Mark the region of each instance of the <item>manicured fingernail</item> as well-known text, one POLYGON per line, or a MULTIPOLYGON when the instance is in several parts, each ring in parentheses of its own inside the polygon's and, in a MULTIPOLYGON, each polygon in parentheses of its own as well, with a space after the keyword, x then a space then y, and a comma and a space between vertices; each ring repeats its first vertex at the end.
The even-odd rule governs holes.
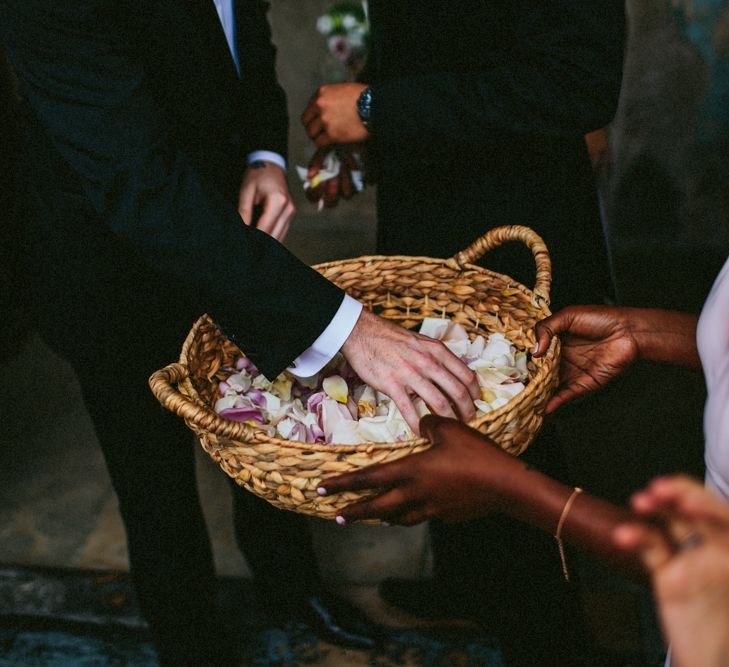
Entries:
POLYGON ((337 515, 335 520, 337 524, 341 525, 345 525, 346 523, 346 521, 344 517, 340 515, 337 515))
POLYGON ((318 495, 323 496, 327 495, 327 489, 321 486, 320 486, 316 488, 316 491, 318 495))

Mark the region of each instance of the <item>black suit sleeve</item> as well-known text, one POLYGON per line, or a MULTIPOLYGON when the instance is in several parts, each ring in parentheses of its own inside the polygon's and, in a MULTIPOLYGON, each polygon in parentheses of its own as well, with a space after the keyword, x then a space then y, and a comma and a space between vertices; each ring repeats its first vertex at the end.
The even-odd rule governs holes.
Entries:
POLYGON ((268 377, 273 377, 315 340, 333 317, 343 297, 339 290, 265 234, 244 225, 232 205, 204 183, 183 153, 169 139, 152 98, 143 70, 129 51, 129 40, 118 27, 124 24, 124 12, 135 11, 133 3, 92 0, 65 2, 21 0, 0 4, 0 37, 21 83, 21 91, 55 147, 75 175, 100 218, 124 242, 136 247, 150 265, 185 284, 192 282, 202 295, 203 306, 235 337, 268 377))
MULTIPOLYGON (((625 21, 623 0, 603 0, 596 2, 581 0, 526 1, 512 0, 512 14, 517 17, 513 29, 517 36, 507 61, 482 71, 449 71, 445 62, 441 71, 421 73, 376 83, 373 87, 373 126, 382 148, 406 135, 427 136, 465 143, 487 143, 492 138, 506 135, 566 137, 581 135, 610 123, 615 111, 621 85, 625 21)), ((484 40, 488 39, 488 25, 484 25, 484 40)))
POLYGON ((264 0, 236 0, 236 27, 239 62, 241 66, 241 75, 247 103, 247 109, 251 109, 252 119, 245 133, 246 154, 256 150, 270 150, 287 157, 288 117, 285 94, 278 82, 276 71, 276 50, 272 42, 270 26, 267 17, 269 3, 264 0))

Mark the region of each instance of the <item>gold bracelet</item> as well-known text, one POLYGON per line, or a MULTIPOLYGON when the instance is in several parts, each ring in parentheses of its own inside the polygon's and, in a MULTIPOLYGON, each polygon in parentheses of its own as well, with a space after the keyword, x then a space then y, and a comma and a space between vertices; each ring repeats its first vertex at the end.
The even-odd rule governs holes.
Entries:
POLYGON ((583 490, 579 487, 575 487, 572 493, 565 504, 558 522, 555 537, 557 543, 561 561, 564 578, 568 583, 570 580, 569 573, 567 565, 564 547, 561 537, 562 529, 567 516, 576 498, 583 490))

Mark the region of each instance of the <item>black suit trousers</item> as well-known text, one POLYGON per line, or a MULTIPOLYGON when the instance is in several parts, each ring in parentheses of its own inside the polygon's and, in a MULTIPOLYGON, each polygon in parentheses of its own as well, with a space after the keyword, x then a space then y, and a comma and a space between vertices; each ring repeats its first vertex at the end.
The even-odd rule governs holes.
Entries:
MULTIPOLYGON (((193 436, 181 420, 161 407, 146 384, 151 373, 177 359, 183 341, 198 313, 193 289, 156 272, 98 221, 83 197, 73 193, 46 189, 42 178, 35 178, 31 196, 36 225, 26 247, 35 267, 33 288, 38 328, 45 341, 75 369, 118 500, 127 538, 130 568, 142 612, 152 628, 163 665, 214 665, 215 577, 211 546, 199 500, 195 472, 193 436)), ((271 602, 307 595, 319 581, 309 527, 304 516, 282 511, 233 484, 233 509, 236 538, 259 586, 271 602)), ((228 479, 221 470, 220 483, 228 479)))

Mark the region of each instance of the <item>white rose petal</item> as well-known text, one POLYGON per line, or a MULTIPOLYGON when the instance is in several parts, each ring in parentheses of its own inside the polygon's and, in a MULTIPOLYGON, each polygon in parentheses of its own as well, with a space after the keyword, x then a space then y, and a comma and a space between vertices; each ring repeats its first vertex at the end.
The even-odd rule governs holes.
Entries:
POLYGON ((266 408, 267 412, 274 416, 278 414, 281 408, 282 403, 281 399, 277 396, 270 392, 264 392, 263 395, 266 401, 266 408))
POLYGON ((289 418, 285 418, 278 422, 277 429, 282 439, 288 439, 294 427, 297 422, 293 419, 289 418))
POLYGON ((362 418, 357 423, 357 432, 364 441, 375 442, 389 442, 393 441, 393 435, 388 426, 388 416, 382 416, 380 417, 362 418))
POLYGON ((358 422, 354 420, 344 421, 344 420, 337 423, 334 427, 331 436, 331 442, 334 444, 359 444, 364 442, 358 431, 358 422))
POLYGON ((449 320, 438 318, 424 318, 421 324, 419 331, 421 334, 441 341, 450 323, 449 320))
POLYGON ((266 377, 262 375, 258 375, 258 376, 254 378, 252 382, 252 386, 263 391, 267 391, 271 389, 272 384, 266 377))
POLYGON ((321 426, 325 434, 325 438, 327 442, 333 442, 332 435, 339 424, 343 421, 354 421, 349 411, 345 406, 330 398, 324 398, 320 404, 321 416, 321 426))
POLYGON ((230 394, 221 398, 216 401, 214 406, 214 410, 219 413, 223 410, 235 407, 235 404, 238 397, 237 394, 230 394))
POLYGON ((456 356, 460 358, 464 356, 468 353, 469 347, 469 342, 466 338, 466 340, 444 340, 443 342, 446 347, 456 356))
POLYGON ((252 381, 250 375, 244 372, 240 372, 229 376, 226 380, 232 390, 241 393, 247 391, 251 387, 252 381))
POLYGON ((486 341, 484 337, 479 335, 475 337, 473 341, 470 342, 467 352, 465 356, 472 358, 478 358, 482 355, 484 348, 485 350, 486 341))

